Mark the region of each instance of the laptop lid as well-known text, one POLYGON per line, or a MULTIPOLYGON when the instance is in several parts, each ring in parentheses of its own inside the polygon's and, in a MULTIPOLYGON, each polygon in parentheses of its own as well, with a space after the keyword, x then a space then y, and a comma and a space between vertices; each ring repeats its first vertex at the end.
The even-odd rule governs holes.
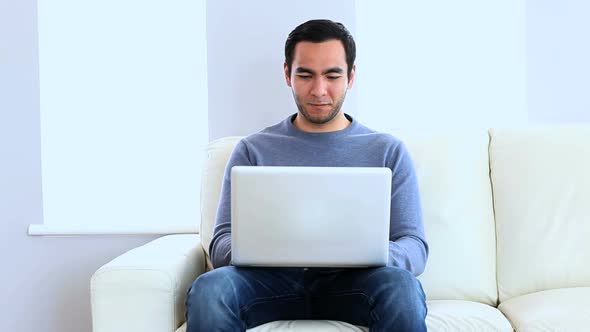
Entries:
POLYGON ((237 166, 231 170, 232 264, 242 266, 351 267, 380 266, 386 265, 388 257, 391 180, 391 170, 387 168, 359 167, 287 167, 237 166))

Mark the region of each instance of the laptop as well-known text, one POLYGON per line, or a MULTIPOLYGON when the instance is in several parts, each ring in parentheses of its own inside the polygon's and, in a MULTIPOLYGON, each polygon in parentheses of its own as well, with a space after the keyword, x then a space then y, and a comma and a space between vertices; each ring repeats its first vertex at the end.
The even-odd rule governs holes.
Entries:
POLYGON ((232 264, 238 266, 311 267, 366 267, 385 266, 388 260, 391 181, 391 170, 387 168, 365 167, 292 167, 234 166, 231 172, 232 264))

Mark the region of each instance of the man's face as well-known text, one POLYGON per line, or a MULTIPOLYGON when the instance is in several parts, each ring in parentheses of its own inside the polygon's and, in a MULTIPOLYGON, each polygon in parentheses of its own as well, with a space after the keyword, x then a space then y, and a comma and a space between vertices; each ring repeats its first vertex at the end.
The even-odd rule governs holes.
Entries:
POLYGON ((303 41, 296 44, 290 74, 286 63, 284 67, 287 84, 291 87, 299 111, 307 122, 319 125, 330 122, 340 111, 348 88, 352 87, 354 76, 354 65, 349 78, 347 72, 346 54, 342 43, 338 40, 329 40, 324 42, 316 43, 303 41))

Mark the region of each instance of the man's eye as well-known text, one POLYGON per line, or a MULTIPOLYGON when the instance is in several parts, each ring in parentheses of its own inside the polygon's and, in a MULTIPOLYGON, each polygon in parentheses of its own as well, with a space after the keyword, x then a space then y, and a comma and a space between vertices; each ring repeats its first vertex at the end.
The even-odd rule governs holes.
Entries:
POLYGON ((303 79, 307 79, 311 78, 311 75, 298 75, 299 78, 303 79))
POLYGON ((342 76, 328 76, 327 78, 330 80, 335 80, 340 78, 342 76))

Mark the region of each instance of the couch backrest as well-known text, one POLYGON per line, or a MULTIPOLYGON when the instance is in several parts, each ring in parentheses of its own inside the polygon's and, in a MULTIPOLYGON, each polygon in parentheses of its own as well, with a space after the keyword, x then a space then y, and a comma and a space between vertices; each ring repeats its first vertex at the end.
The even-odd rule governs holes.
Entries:
POLYGON ((590 286, 590 172, 590 125, 563 125, 521 129, 490 129, 490 163, 494 197, 498 242, 498 283, 500 302, 513 297, 542 290, 566 287, 590 286))
MULTIPOLYGON (((475 132, 409 135, 402 133, 394 134, 404 140, 414 160, 419 181, 427 239, 430 246, 430 255, 426 270, 421 277, 428 299, 471 300, 493 305, 497 303, 495 240, 491 190, 489 178, 488 143, 489 137, 486 131, 475 132)), ((231 152, 240 137, 228 137, 211 142, 208 149, 208 161, 204 171, 201 205, 202 209, 201 233, 204 249, 208 251, 216 213, 221 183, 225 166, 231 152)))
POLYGON ((421 194, 426 235, 430 248, 430 255, 425 271, 420 277, 429 300, 471 300, 495 306, 497 301, 495 230, 493 215, 492 195, 489 174, 488 146, 489 136, 485 130, 412 134, 400 132, 392 133, 405 142, 413 158, 418 178, 421 194))

